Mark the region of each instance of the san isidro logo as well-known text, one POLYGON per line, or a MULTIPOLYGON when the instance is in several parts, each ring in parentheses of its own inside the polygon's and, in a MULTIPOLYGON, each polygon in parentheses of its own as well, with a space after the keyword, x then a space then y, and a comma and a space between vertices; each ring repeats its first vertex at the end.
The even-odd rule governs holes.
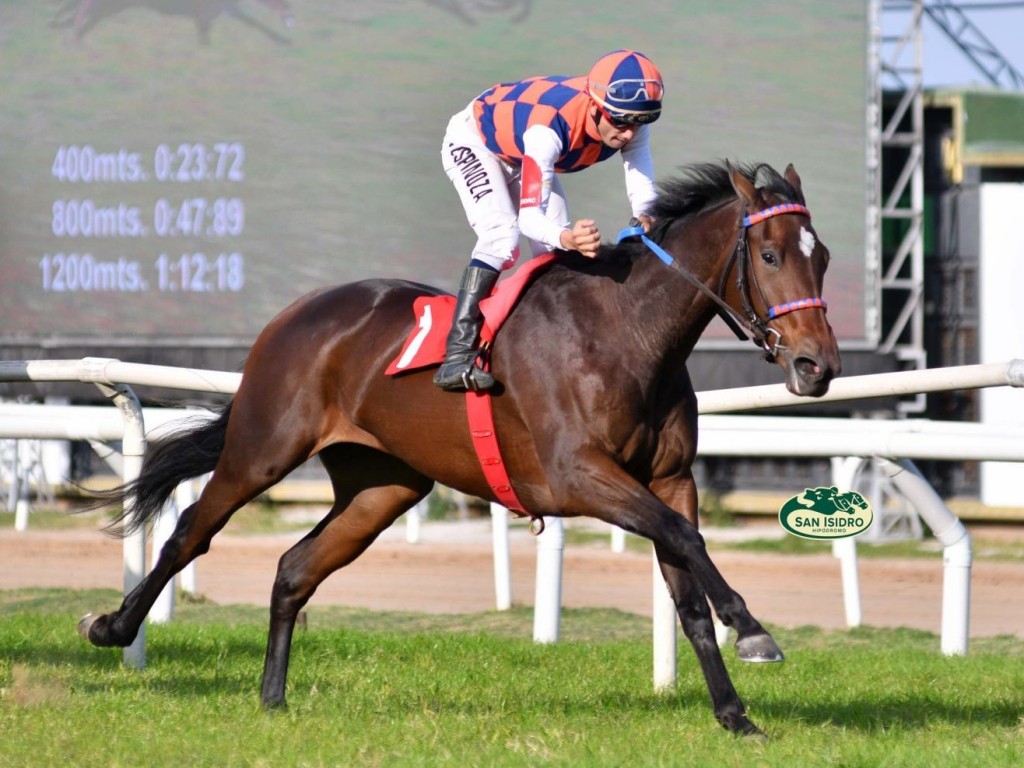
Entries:
POLYGON ((821 540, 845 538, 855 536, 867 530, 873 522, 873 514, 870 504, 862 495, 854 491, 840 493, 836 486, 808 489, 790 499, 779 510, 779 521, 783 528, 798 537, 821 540))

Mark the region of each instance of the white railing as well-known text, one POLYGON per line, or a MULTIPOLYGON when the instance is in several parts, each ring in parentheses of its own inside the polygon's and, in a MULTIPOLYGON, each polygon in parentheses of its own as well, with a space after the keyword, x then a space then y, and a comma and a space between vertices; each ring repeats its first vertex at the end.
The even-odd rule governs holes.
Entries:
POLYGON ((152 386, 202 392, 234 394, 241 380, 241 374, 209 370, 171 367, 123 362, 117 359, 88 357, 74 360, 0 361, 0 381, 19 382, 59 381, 68 382, 77 381, 109 386, 122 385, 152 386))
MULTIPOLYGON (((908 459, 1024 461, 1024 441, 1020 430, 963 423, 737 416, 711 416, 725 412, 807 404, 809 400, 792 395, 781 385, 698 392, 701 455, 868 457, 888 459, 886 470, 945 546, 945 574, 941 649, 948 654, 966 654, 969 620, 970 538, 963 526, 915 470, 908 459)), ((106 358, 86 358, 81 360, 0 362, 0 381, 78 381, 94 383, 122 409, 122 438, 126 444, 125 481, 135 478, 145 445, 142 410, 127 384, 230 394, 237 389, 241 374, 128 363, 106 358)), ((814 403, 999 386, 1024 387, 1024 359, 1001 363, 842 378, 833 381, 829 393, 814 403)), ((538 540, 538 591, 535 607, 534 638, 539 642, 555 642, 558 637, 561 585, 561 561, 565 538, 558 518, 538 540)), ((0 410, 0 433, 28 437, 65 437, 69 439, 113 439, 110 418, 94 415, 83 421, 66 410, 59 415, 62 428, 43 426, 51 421, 0 410)), ((676 616, 655 561, 655 686, 660 688, 675 683, 676 616)), ((856 582, 856 550, 851 539, 836 547, 836 554, 842 559, 848 623, 859 623, 859 588, 856 582)), ((494 538, 496 597, 499 610, 512 604, 508 578, 508 538, 497 515, 494 538)), ((125 543, 125 590, 135 587, 145 570, 145 540, 125 543)), ((126 662, 141 666, 145 656, 138 638, 130 651, 126 649, 126 662)))
MULTIPOLYGON (((107 358, 85 358, 80 360, 20 361, 0 361, 0 382, 78 381, 95 384, 121 411, 121 428, 111 430, 109 418, 98 414, 73 416, 64 410, 60 419, 44 418, 41 412, 33 412, 26 423, 24 415, 12 412, 0 419, 0 430, 8 430, 7 437, 87 439, 103 440, 122 439, 122 480, 127 483, 136 478, 140 472, 146 445, 146 431, 142 407, 129 385, 148 385, 188 390, 231 394, 236 390, 241 378, 240 374, 129 363, 107 358)), ((123 549, 124 591, 126 595, 140 583, 146 572, 146 535, 142 529, 124 539, 123 549)), ((132 644, 123 650, 125 665, 141 668, 145 663, 145 622, 132 644)), ((159 597, 157 610, 168 617, 173 608, 173 588, 169 588, 159 597)), ((165 526, 160 526, 159 531, 163 536, 170 535, 165 526)), ((62 406, 35 406, 45 408, 62 406)))
POLYGON ((865 398, 897 396, 924 393, 1003 386, 1024 387, 1024 359, 1015 359, 1007 362, 983 364, 838 378, 831 382, 828 393, 821 397, 812 399, 793 395, 782 384, 706 391, 698 394, 698 409, 700 414, 709 414, 768 408, 853 400, 865 398))

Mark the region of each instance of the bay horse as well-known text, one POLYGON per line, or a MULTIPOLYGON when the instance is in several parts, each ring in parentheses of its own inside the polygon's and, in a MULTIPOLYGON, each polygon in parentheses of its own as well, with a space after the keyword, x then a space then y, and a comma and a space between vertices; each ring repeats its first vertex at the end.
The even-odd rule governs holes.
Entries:
MULTIPOLYGON (((763 736, 747 716, 716 643, 709 602, 722 622, 736 631, 737 656, 746 661, 782 661, 781 650, 712 563, 698 529, 698 495, 691 469, 697 449, 697 401, 685 363, 699 336, 718 311, 749 331, 765 356, 782 367, 790 392, 821 396, 840 369, 838 349, 821 296, 829 252, 812 227, 799 176, 791 164, 782 175, 767 165, 736 165, 725 161, 692 165, 678 178, 660 183, 650 238, 603 245, 597 260, 561 251, 549 269, 536 277, 502 327, 490 352, 491 369, 501 386, 492 395, 495 427, 514 490, 532 518, 590 516, 651 540, 682 625, 700 663, 718 722, 736 734, 763 736)), ((160 592, 185 565, 208 550, 213 537, 236 511, 316 454, 330 476, 335 502, 319 524, 280 558, 273 587, 261 699, 264 707, 284 706, 290 648, 297 615, 323 580, 355 559, 438 482, 485 500, 497 500, 471 444, 465 397, 436 388, 430 369, 392 377, 383 374, 411 330, 413 299, 442 292, 404 280, 368 280, 314 291, 288 306, 265 327, 251 348, 237 393, 217 418, 189 428, 153 446, 136 481, 107 493, 102 502, 133 502, 117 524, 126 533, 153 520, 180 481, 213 471, 197 502, 184 511, 152 570, 113 613, 83 617, 79 630, 96 646, 128 646, 160 592)))

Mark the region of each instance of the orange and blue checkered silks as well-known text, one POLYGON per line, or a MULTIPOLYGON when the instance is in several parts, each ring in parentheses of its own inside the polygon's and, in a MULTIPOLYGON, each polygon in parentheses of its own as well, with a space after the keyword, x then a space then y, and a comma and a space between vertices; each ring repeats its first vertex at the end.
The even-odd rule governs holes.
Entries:
POLYGON ((555 172, 565 173, 579 171, 616 154, 618 150, 604 145, 592 127, 589 112, 591 101, 586 91, 586 77, 540 76, 516 82, 497 84, 482 94, 473 102, 474 114, 479 131, 488 149, 510 165, 519 166, 523 158, 523 135, 528 127, 539 124, 549 127, 560 137, 564 150, 555 165, 555 172))

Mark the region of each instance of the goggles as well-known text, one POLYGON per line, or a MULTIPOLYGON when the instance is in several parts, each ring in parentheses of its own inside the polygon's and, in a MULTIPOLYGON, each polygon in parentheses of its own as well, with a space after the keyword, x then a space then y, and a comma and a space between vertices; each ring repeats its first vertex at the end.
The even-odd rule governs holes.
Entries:
POLYGON ((611 82, 607 87, 591 84, 592 89, 596 88, 601 90, 607 98, 619 103, 629 103, 655 101, 659 102, 663 99, 664 87, 660 81, 647 79, 621 79, 611 82))
POLYGON ((655 112, 644 112, 613 114, 595 100, 595 104, 602 115, 612 126, 619 129, 638 126, 652 123, 660 117, 660 110, 655 112))
POLYGON ((590 95, 605 118, 616 127, 622 127, 649 124, 658 119, 664 90, 663 84, 658 80, 638 79, 623 79, 614 81, 607 86, 590 83, 589 88, 590 95), (636 106, 638 109, 628 109, 627 105, 636 106), (649 108, 656 105, 656 109, 649 108))

